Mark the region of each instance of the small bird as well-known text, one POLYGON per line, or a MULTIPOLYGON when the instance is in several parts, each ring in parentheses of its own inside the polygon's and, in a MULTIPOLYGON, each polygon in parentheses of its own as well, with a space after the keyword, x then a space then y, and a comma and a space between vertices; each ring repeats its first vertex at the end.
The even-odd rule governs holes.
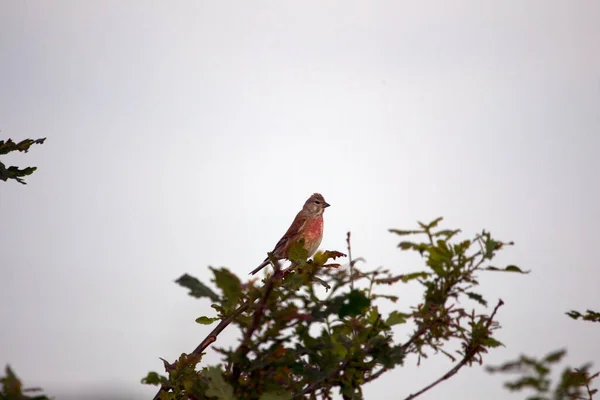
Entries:
MULTIPOLYGON (((287 258, 288 253, 290 246, 304 238, 304 248, 308 253, 309 257, 313 255, 317 250, 321 242, 323 234, 323 215, 324 209, 330 206, 319 193, 314 193, 306 201, 302 209, 296 216, 290 227, 280 240, 276 244, 272 252, 273 256, 278 260, 287 258)), ((253 275, 269 264, 268 256, 259 266, 250 273, 253 275)))

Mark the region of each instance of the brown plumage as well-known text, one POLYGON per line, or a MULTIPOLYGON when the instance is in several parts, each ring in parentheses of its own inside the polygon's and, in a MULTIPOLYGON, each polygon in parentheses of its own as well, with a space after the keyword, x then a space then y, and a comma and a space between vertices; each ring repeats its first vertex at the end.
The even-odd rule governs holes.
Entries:
MULTIPOLYGON (((309 257, 313 255, 317 250, 321 242, 323 233, 323 215, 324 209, 330 206, 319 193, 315 193, 306 200, 302 209, 297 215, 287 231, 275 246, 272 252, 276 259, 286 259, 291 245, 297 242, 302 238, 304 239, 304 249, 307 250, 309 257)), ((249 274, 254 274, 270 263, 268 257, 256 268, 249 274)))

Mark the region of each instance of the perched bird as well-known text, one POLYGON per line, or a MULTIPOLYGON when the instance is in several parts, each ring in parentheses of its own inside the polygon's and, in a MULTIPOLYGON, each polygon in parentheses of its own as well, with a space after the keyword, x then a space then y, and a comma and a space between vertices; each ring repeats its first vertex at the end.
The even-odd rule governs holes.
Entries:
MULTIPOLYGON (((315 193, 306 200, 302 209, 297 215, 287 231, 275 246, 272 252, 273 256, 278 260, 287 258, 288 253, 290 246, 304 238, 304 249, 307 250, 309 257, 313 255, 317 250, 321 242, 323 234, 323 215, 324 209, 330 206, 319 193, 315 193)), ((268 257, 256 268, 249 274, 254 274, 270 263, 268 257)))

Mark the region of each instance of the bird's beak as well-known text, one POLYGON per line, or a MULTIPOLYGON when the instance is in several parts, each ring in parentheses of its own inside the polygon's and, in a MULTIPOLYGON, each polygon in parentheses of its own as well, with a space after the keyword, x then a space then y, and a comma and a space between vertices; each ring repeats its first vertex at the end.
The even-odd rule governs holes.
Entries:
POLYGON ((325 203, 324 201, 323 208, 326 208, 330 206, 331 205, 326 202, 325 203))

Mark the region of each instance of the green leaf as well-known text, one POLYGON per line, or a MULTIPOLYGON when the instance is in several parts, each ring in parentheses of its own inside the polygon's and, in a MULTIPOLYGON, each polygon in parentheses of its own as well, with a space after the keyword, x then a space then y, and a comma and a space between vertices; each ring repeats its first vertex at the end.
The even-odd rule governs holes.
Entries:
POLYGON ((405 230, 389 229, 389 232, 394 233, 401 236, 411 235, 424 233, 424 231, 422 230, 405 230))
POLYGON ((216 269, 218 268, 208 267, 212 270, 215 277, 214 281, 217 286, 221 289, 225 298, 225 302, 229 305, 233 305, 237 304, 239 298, 240 298, 242 290, 241 289, 241 282, 239 278, 228 270, 229 269, 224 268, 216 269))
POLYGON ((443 219, 443 217, 438 217, 430 223, 429 222, 428 228, 431 229, 437 227, 440 221, 441 222, 443 219))
POLYGON ((216 321, 220 320, 220 318, 216 317, 212 318, 204 316, 198 318, 194 321, 200 324, 207 325, 209 325, 216 321))
POLYGON ((484 257, 491 260, 494 256, 495 251, 499 249, 500 247, 500 242, 494 240, 494 239, 489 238, 484 242, 485 244, 485 252, 484 257))
POLYGON ((487 337, 482 341, 483 346, 490 348, 494 348, 502 346, 504 347, 503 343, 497 340, 492 337, 487 337))
POLYGON ((264 393, 260 396, 259 400, 290 400, 293 398, 292 394, 288 393, 276 394, 278 393, 266 392, 268 393, 264 393))
POLYGON ((161 385, 163 380, 167 378, 163 377, 162 376, 155 372, 149 372, 146 377, 142 378, 141 382, 142 384, 153 385, 161 385))
POLYGON ((514 272, 522 274, 527 274, 531 272, 529 271, 524 271, 522 270, 518 267, 514 265, 510 265, 505 268, 498 268, 493 266, 489 266, 483 269, 485 270, 503 272, 514 272))
POLYGON ((483 296, 477 293, 473 292, 465 292, 465 295, 471 299, 487 307, 487 302, 483 297, 483 296))
POLYGON ((403 250, 408 250, 416 247, 416 244, 412 242, 407 241, 403 241, 398 244, 398 247, 403 250))
MULTIPOLYGON (((6 167, 4 163, 0 162, 0 180, 5 181, 9 179, 13 179, 22 184, 27 184, 22 178, 30 175, 38 168, 34 167, 29 167, 21 169, 15 166, 6 167)), ((46 138, 34 140, 30 139, 26 139, 18 143, 13 142, 10 138, 6 141, 0 139, 0 154, 6 154, 13 151, 27 152, 32 144, 42 144, 46 138)))
POLYGON ((348 293, 344 302, 341 306, 338 314, 340 318, 347 316, 354 316, 361 315, 364 310, 369 307, 371 302, 369 298, 361 291, 355 289, 348 293))
POLYGON ((190 290, 189 295, 198 298, 207 297, 214 301, 218 301, 219 299, 218 295, 216 294, 209 288, 198 280, 198 279, 187 274, 184 274, 174 282, 190 290))
POLYGON ((206 396, 213 396, 221 400, 235 400, 233 388, 225 381, 222 375, 221 369, 217 367, 208 367, 205 374, 210 380, 208 384, 208 388, 206 391, 206 396))
POLYGON ((437 218, 428 224, 424 224, 424 223, 418 221, 419 226, 426 230, 429 230, 436 227, 439 223, 439 222, 443 220, 443 217, 439 217, 437 218))
POLYGON ((336 251, 325 251, 323 252, 319 251, 313 256, 313 260, 318 264, 320 265, 324 265, 327 261, 331 259, 335 260, 337 258, 342 257, 346 257, 346 254, 336 251))
POLYGON ((576 320, 581 318, 585 321, 598 322, 600 322, 600 313, 592 310, 586 310, 586 314, 585 315, 573 310, 570 311, 565 314, 576 320))
POLYGON ((527 274, 531 271, 524 271, 522 270, 518 267, 514 265, 510 265, 505 268, 505 271, 510 272, 515 272, 523 274, 527 274))
POLYGON ((406 323, 408 318, 410 318, 410 314, 407 314, 399 312, 394 310, 389 315, 385 322, 386 325, 391 326, 399 324, 403 324, 406 323))
POLYGON ((46 138, 36 139, 37 140, 30 139, 26 139, 16 144, 10 137, 7 141, 0 140, 0 154, 6 154, 13 151, 28 152, 31 145, 36 144, 43 144, 46 138))
POLYGON ((552 364, 553 363, 559 362, 566 354, 566 350, 562 349, 548 354, 544 357, 543 362, 546 363, 552 364))
POLYGON ((308 257, 308 253, 304 246, 304 239, 302 238, 297 242, 292 244, 288 252, 288 259, 293 263, 299 264, 307 261, 308 257))
POLYGON ((421 278, 427 278, 430 274, 430 273, 423 271, 418 271, 420 272, 415 272, 403 275, 401 280, 405 283, 406 283, 413 280, 421 278))
POLYGON ((450 239, 451 238, 462 231, 459 229, 456 230, 443 230, 436 232, 431 236, 435 237, 444 236, 446 240, 450 239))
POLYGON ((6 377, 0 379, 3 389, 0 394, 4 393, 8 395, 7 399, 15 398, 16 399, 22 399, 22 384, 21 382, 11 368, 7 365, 5 369, 6 377))

